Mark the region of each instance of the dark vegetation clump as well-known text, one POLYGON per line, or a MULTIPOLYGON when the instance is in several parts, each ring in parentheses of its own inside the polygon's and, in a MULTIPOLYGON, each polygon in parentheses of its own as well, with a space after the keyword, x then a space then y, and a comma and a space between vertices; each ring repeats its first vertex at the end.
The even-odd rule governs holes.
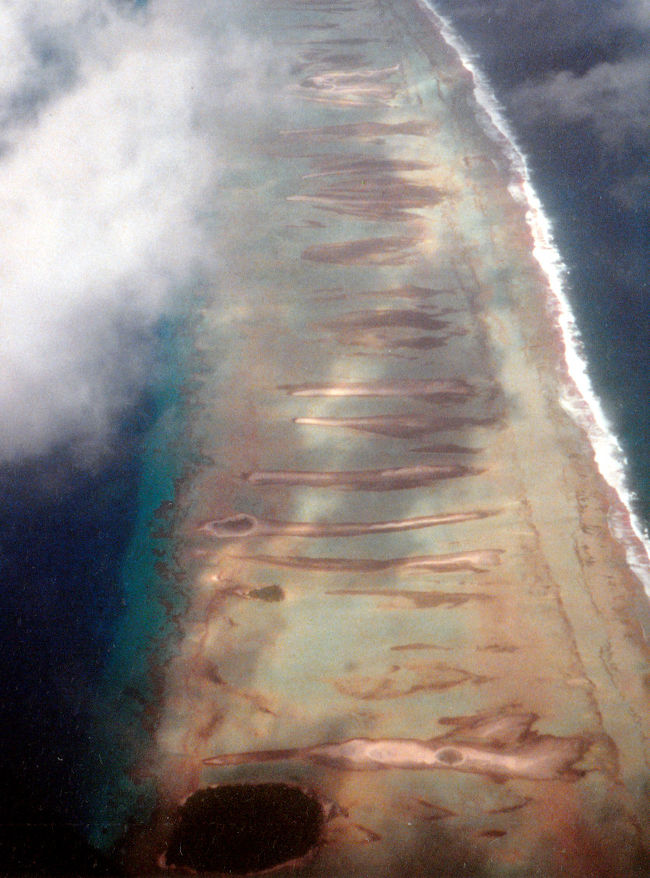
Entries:
POLYGON ((200 871, 211 871, 232 874, 243 874, 261 871, 304 856, 319 842, 323 824, 323 810, 318 800, 296 787, 280 783, 223 785, 199 790, 178 809, 176 827, 173 832, 166 853, 166 865, 187 867, 200 871))
POLYGON ((255 589, 250 591, 248 594, 251 598, 268 602, 278 602, 283 600, 285 596, 282 588, 276 584, 255 589))

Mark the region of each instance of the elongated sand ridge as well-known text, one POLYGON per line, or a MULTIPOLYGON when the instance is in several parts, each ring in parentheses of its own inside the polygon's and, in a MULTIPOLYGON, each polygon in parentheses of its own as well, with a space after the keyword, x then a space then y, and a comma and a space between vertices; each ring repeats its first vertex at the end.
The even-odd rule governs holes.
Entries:
POLYGON ((607 521, 620 502, 600 475, 586 435, 559 404, 566 375, 562 339, 549 306, 549 282, 535 258, 524 204, 512 195, 512 168, 498 141, 480 123, 470 75, 416 0, 240 0, 250 10, 248 39, 272 44, 282 61, 269 73, 268 92, 234 133, 223 186, 227 209, 213 220, 220 267, 198 307, 193 333, 199 367, 190 394, 188 433, 198 462, 178 487, 175 542, 185 602, 175 656, 155 672, 161 686, 149 753, 137 755, 135 772, 155 790, 156 805, 148 823, 142 817, 126 842, 129 869, 138 876, 173 866, 211 874, 253 874, 277 867, 276 875, 309 876, 641 876, 650 873, 648 601, 607 521))

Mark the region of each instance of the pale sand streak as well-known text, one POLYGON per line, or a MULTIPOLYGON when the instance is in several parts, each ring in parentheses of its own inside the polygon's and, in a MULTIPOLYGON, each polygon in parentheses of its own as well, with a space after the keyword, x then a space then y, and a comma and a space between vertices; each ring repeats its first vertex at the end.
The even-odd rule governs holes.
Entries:
POLYGON ((438 394, 450 394, 466 397, 473 395, 475 391, 471 385, 461 379, 437 380, 420 380, 414 379, 391 382, 371 382, 367 383, 357 382, 325 384, 282 385, 280 389, 286 391, 289 395, 299 397, 409 397, 432 396, 438 394))
POLYGON ((350 536, 396 532, 476 520, 497 514, 493 511, 473 511, 471 512, 442 514, 381 522, 352 522, 330 523, 304 522, 287 522, 270 519, 266 520, 247 514, 239 514, 206 522, 199 526, 199 530, 215 537, 240 539, 244 538, 277 535, 320 538, 325 537, 350 536))
POLYGON ((408 467, 389 468, 381 470, 337 471, 260 471, 242 474, 242 480, 254 485, 263 486, 283 486, 329 488, 356 491, 375 491, 409 489, 420 487, 441 480, 479 474, 481 470, 457 464, 443 465, 421 464, 408 467))
POLYGON ((440 555, 413 556, 387 559, 314 558, 310 557, 261 555, 245 556, 245 560, 282 567, 319 571, 360 572, 377 572, 393 569, 418 572, 426 571, 445 572, 468 570, 479 572, 500 563, 501 550, 474 550, 440 555))
POLYGON ((438 432, 454 431, 467 426, 489 426, 496 422, 495 418, 484 419, 462 418, 436 418, 417 415, 381 415, 356 418, 320 417, 299 417, 294 419, 294 423, 299 425, 351 429, 369 433, 373 433, 394 438, 410 438, 425 435, 429 433, 438 432))
POLYGON ((579 736, 561 737, 531 733, 531 728, 537 717, 533 714, 516 714, 478 723, 468 731, 460 727, 457 732, 424 741, 413 739, 382 739, 356 738, 337 743, 328 743, 302 748, 259 751, 217 755, 204 760, 205 765, 222 766, 293 760, 304 760, 335 769, 360 770, 387 769, 448 769, 492 776, 496 779, 523 778, 530 780, 578 780, 584 773, 573 768, 589 747, 589 741, 579 736), (463 738, 474 738, 470 743, 463 738))

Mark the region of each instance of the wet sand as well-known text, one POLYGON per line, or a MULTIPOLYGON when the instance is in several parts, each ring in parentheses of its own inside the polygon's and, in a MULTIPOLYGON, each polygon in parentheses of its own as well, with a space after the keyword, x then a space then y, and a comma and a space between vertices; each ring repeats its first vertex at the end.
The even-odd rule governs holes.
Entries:
MULTIPOLYGON (((137 769, 156 789, 158 805, 149 825, 136 828, 128 843, 130 869, 140 876, 172 861, 180 866, 185 822, 193 845, 206 845, 200 790, 222 786, 228 793, 228 825, 237 828, 237 784, 247 804, 254 784, 278 813, 301 792, 318 814, 308 851, 282 843, 281 876, 628 876, 649 874, 648 601, 607 526, 616 498, 598 473, 586 437, 561 407, 562 343, 548 307, 548 283, 534 258, 524 207, 510 196, 508 161, 477 122, 471 79, 423 12, 404 0, 280 0, 266 7, 257 38, 271 39, 291 61, 277 75, 264 121, 233 141, 233 174, 223 184, 229 209, 213 221, 222 269, 205 295, 194 329, 200 367, 190 394, 190 434, 198 463, 178 488, 177 556, 186 603, 177 655, 157 672, 164 681, 153 743, 137 769)), ((266 847, 249 861, 274 865, 266 847)))

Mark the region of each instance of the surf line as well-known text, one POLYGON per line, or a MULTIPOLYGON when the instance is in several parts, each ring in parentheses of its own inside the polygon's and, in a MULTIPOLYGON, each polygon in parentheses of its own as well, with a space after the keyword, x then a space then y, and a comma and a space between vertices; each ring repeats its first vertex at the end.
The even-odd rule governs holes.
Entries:
POLYGON ((547 279, 550 295, 547 305, 561 332, 567 376, 562 386, 561 405, 586 434, 593 449, 598 470, 615 493, 619 502, 609 506, 608 521, 612 534, 624 547, 628 564, 639 579, 650 598, 650 540, 632 506, 634 493, 629 486, 625 470, 626 458, 592 387, 579 330, 565 291, 566 267, 553 241, 552 225, 532 184, 527 160, 486 77, 475 62, 475 56, 447 19, 438 12, 429 0, 415 0, 430 18, 447 44, 457 53, 462 65, 472 76, 474 97, 481 112, 476 116, 487 136, 500 145, 510 165, 511 177, 508 189, 512 197, 524 207, 526 220, 533 239, 533 254, 547 279))

